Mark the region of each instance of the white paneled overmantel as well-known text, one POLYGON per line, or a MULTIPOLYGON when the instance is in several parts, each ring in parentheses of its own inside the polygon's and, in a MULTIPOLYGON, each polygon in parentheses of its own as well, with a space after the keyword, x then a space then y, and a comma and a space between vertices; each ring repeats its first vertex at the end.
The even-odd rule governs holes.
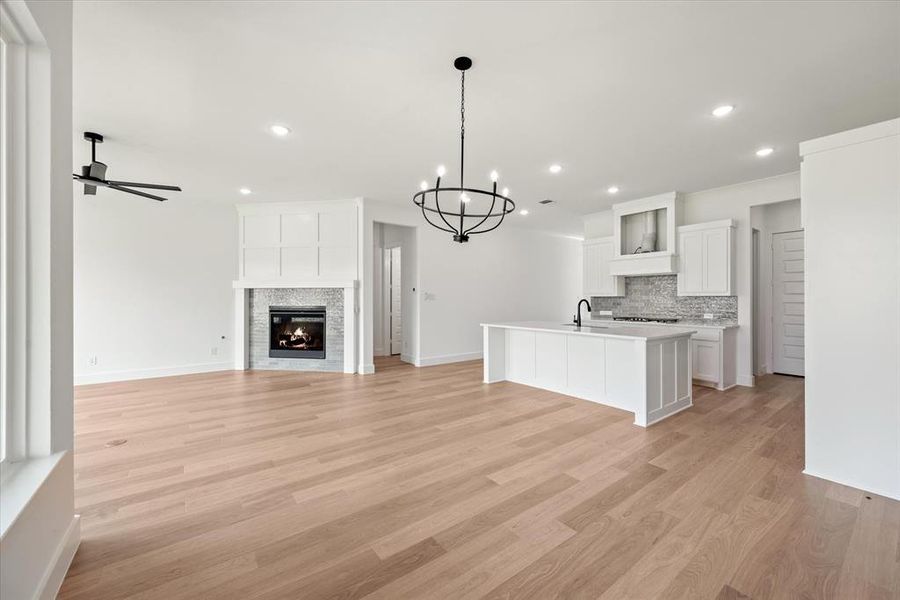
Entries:
POLYGON ((269 289, 338 288, 343 290, 343 343, 344 373, 357 372, 356 342, 359 307, 359 267, 358 242, 360 199, 333 201, 260 203, 238 205, 239 279, 233 282, 235 302, 235 370, 249 369, 250 329, 249 303, 252 290, 269 289))
POLYGON ((344 201, 243 204, 237 206, 239 217, 239 277, 241 281, 329 281, 358 279, 358 228, 359 200, 344 201))

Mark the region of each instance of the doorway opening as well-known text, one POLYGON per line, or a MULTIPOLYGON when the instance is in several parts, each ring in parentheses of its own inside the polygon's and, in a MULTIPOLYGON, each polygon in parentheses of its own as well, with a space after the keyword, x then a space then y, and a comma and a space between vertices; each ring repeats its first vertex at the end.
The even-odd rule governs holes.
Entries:
POLYGON ((751 207, 751 225, 753 229, 753 355, 754 374, 759 375, 770 373, 804 376, 804 235, 800 219, 800 199, 751 207))
POLYGON ((383 269, 384 310, 383 317, 387 333, 385 343, 388 348, 388 353, 393 356, 401 354, 402 344, 402 247, 396 246, 383 249, 384 271, 383 269))
POLYGON ((413 363, 415 326, 415 296, 415 228, 387 223, 375 222, 373 232, 373 355, 377 357, 398 356, 404 361, 413 363))

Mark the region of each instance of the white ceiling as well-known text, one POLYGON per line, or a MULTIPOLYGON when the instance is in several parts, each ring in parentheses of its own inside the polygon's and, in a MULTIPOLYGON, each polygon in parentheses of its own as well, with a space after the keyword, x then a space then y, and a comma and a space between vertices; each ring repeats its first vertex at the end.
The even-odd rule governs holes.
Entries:
POLYGON ((446 164, 451 182, 458 174, 458 77, 451 60, 465 53, 476 62, 467 77, 467 183, 475 184, 495 167, 518 204, 531 210, 529 217, 514 216, 518 224, 576 233, 581 229, 575 216, 601 210, 614 202, 672 190, 694 191, 798 170, 797 145, 799 141, 900 116, 900 2, 590 3, 534 2, 461 3, 118 2, 81 0, 75 3, 75 114, 77 163, 86 163, 90 154, 79 132, 92 129, 108 137, 99 151, 111 178, 181 184, 185 191, 172 199, 224 202, 331 199, 361 196, 407 204, 423 178, 432 179, 436 164, 446 164), (726 119, 714 119, 709 112, 721 103, 733 103, 738 108, 726 119), (277 121, 293 129, 289 138, 275 139, 266 128, 277 121), (759 160, 753 152, 765 144, 777 149, 769 158, 759 160), (565 167, 561 175, 549 175, 547 167, 556 161, 565 167), (613 183, 622 189, 615 199, 604 192, 613 183), (548 208, 535 204, 546 197, 557 201, 548 208), (237 192, 244 185, 255 191, 247 198, 237 192))

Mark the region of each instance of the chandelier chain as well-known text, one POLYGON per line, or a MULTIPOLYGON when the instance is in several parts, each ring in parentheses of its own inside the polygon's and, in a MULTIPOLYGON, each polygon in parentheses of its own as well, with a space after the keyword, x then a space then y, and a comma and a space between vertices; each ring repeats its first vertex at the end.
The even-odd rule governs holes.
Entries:
POLYGON ((461 128, 461 135, 464 136, 465 132, 465 71, 463 71, 461 75, 461 101, 460 106, 461 128))

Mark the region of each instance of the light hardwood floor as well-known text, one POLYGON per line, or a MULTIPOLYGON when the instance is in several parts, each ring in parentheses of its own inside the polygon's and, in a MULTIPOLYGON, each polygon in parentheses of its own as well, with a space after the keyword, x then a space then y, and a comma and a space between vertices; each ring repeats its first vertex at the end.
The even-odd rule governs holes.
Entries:
POLYGON ((83 518, 83 541, 61 591, 60 599, 305 598, 457 599, 464 598, 755 598, 855 599, 900 597, 900 503, 800 474, 803 464, 803 380, 776 376, 764 377, 756 389, 739 388, 723 393, 696 387, 694 408, 646 430, 631 425, 631 414, 565 396, 509 383, 482 385, 480 361, 419 369, 391 360, 381 360, 376 374, 367 376, 273 372, 228 372, 79 387, 76 394, 76 508, 83 518))

